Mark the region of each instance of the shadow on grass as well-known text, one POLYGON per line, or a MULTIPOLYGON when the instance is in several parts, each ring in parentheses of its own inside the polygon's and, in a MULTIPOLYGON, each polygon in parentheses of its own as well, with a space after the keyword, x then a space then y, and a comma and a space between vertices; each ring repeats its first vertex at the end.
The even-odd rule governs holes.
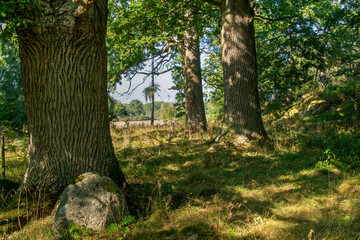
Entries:
MULTIPOLYGON (((297 152, 286 152, 256 153, 256 151, 242 151, 233 146, 227 146, 217 145, 215 151, 208 151, 209 146, 205 146, 189 141, 172 142, 171 147, 159 149, 158 147, 125 149, 118 153, 121 165, 134 192, 132 197, 140 202, 138 212, 139 216, 146 217, 155 211, 153 208, 156 201, 166 203, 167 209, 176 210, 190 204, 193 206, 204 205, 215 198, 220 199, 224 206, 220 211, 221 215, 232 213, 230 217, 222 216, 232 225, 240 224, 252 221, 252 216, 264 216, 299 225, 298 230, 295 226, 291 231, 299 232, 299 236, 307 236, 308 231, 305 225, 315 224, 303 218, 296 219, 291 217, 283 218, 276 215, 272 210, 279 205, 294 204, 304 199, 320 196, 326 196, 342 183, 342 174, 324 169, 317 169, 314 153, 305 149, 297 152), (288 188, 281 189, 282 185, 288 188)), ((253 233, 241 236, 234 236, 230 233, 226 235, 209 224, 204 230, 211 230, 212 237, 199 239, 262 239, 262 237, 253 233)), ((174 230, 160 231, 156 230, 143 232, 144 236, 139 233, 135 239, 161 239, 162 234, 174 237, 168 239, 177 239, 178 233, 174 230)), ((319 218, 318 226, 326 226, 328 219, 319 218)), ((197 224, 196 220, 183 227, 190 227, 197 224)), ((346 222, 334 221, 333 223, 346 225, 346 222)))
MULTIPOLYGON (((284 222, 291 223, 293 227, 286 229, 293 238, 294 239, 306 239, 310 230, 313 230, 315 239, 359 239, 360 235, 360 217, 358 213, 354 214, 353 216, 349 216, 345 213, 341 212, 341 208, 336 209, 332 208, 322 208, 316 216, 317 217, 313 220, 304 219, 304 218, 300 216, 280 216, 276 215, 275 218, 284 222)), ((360 208, 360 203, 355 204, 355 208, 359 210, 360 208)))

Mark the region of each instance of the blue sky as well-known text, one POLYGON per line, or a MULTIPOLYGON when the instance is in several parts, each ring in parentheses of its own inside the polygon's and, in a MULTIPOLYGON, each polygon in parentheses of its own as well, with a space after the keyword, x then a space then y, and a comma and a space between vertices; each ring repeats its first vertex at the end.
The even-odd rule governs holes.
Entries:
MULTIPOLYGON (((124 80, 122 85, 117 85, 115 92, 111 94, 115 99, 124 103, 129 103, 132 99, 137 99, 145 103, 145 98, 143 94, 143 90, 150 85, 151 81, 151 77, 148 77, 144 83, 139 86, 130 94, 123 94, 128 90, 129 86, 129 81, 124 80)), ((160 85, 160 90, 159 95, 155 95, 155 101, 175 102, 176 91, 168 89, 175 85, 172 83, 171 72, 158 76, 155 78, 155 82, 160 85)), ((144 75, 138 75, 132 80, 131 87, 133 88, 143 82, 144 75)))

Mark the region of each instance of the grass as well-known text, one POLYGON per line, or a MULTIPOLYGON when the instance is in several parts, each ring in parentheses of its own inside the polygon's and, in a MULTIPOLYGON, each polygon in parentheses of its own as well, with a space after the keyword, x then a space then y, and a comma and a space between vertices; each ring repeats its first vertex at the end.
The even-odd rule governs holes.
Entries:
MULTIPOLYGON (((188 132, 179 126, 175 129, 164 126, 153 128, 112 129, 113 144, 122 169, 133 190, 131 197, 137 200, 138 205, 136 221, 130 225, 128 230, 108 231, 80 235, 82 239, 267 239, 307 239, 311 231, 313 239, 360 239, 360 178, 356 168, 338 168, 334 161, 324 159, 323 155, 330 146, 336 146, 337 137, 345 135, 351 143, 357 142, 357 123, 344 125, 323 119, 317 115, 317 118, 291 118, 276 120, 267 120, 267 129, 275 143, 275 150, 262 149, 254 146, 240 146, 232 144, 231 139, 224 139, 221 144, 204 144, 219 131, 217 126, 211 126, 208 133, 189 136, 188 132)), ((44 216, 39 220, 31 222, 20 231, 7 235, 1 229, 3 238, 16 239, 51 239, 51 216, 44 216)), ((9 179, 21 180, 24 169, 24 161, 19 162, 9 159, 9 179)), ((6 220, 11 214, 17 215, 16 211, 7 211, 0 214, 0 227, 7 228, 6 220)), ((339 158, 344 157, 345 152, 337 152, 339 158)))
MULTIPOLYGON (((20 182, 26 169, 26 164, 28 156, 28 137, 19 137, 15 134, 9 133, 6 138, 6 142, 5 146, 6 148, 5 154, 6 158, 6 178, 16 182, 20 182)), ((1 168, 1 174, 2 172, 2 165, 1 168)))

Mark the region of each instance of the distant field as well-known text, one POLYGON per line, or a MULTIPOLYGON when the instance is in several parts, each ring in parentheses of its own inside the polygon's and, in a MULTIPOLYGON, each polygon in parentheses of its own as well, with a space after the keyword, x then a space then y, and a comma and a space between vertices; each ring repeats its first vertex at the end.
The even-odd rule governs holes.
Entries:
MULTIPOLYGON (((110 124, 117 126, 115 127, 119 128, 123 128, 127 126, 127 123, 130 126, 149 126, 151 125, 151 121, 149 120, 144 120, 140 121, 115 121, 110 124)), ((154 125, 164 125, 164 121, 162 120, 155 120, 154 123, 154 125)))

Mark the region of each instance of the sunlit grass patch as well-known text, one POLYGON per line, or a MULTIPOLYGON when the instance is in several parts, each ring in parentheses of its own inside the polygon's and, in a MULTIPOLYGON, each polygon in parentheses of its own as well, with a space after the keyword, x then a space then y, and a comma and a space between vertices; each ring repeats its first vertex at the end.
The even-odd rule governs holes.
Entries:
POLYGON ((347 179, 345 179, 342 183, 337 189, 338 194, 344 198, 356 199, 360 199, 360 177, 356 176, 357 177, 351 177, 347 179))
MULTIPOLYGON (((6 140, 5 149, 6 149, 5 153, 6 169, 5 175, 6 173, 6 178, 15 182, 20 182, 22 179, 26 169, 26 164, 28 157, 28 139, 27 137, 23 137, 18 139, 16 138, 10 138, 6 140)), ((3 169, 1 169, 1 172, 3 172, 3 169)))
POLYGON ((253 221, 255 222, 244 231, 244 235, 249 236, 249 240, 250 239, 264 239, 268 240, 289 239, 306 239, 305 237, 301 238, 299 235, 295 235, 290 231, 298 224, 271 218, 265 220, 260 218, 253 221), (257 238, 250 238, 252 236, 257 236, 257 238))
POLYGON ((305 198, 305 197, 294 203, 283 203, 275 204, 272 210, 274 215, 277 219, 284 220, 297 223, 301 222, 306 223, 314 223, 321 219, 322 215, 321 208, 318 201, 314 199, 305 198))
POLYGON ((265 239, 306 239, 311 231, 313 231, 316 238, 314 239, 356 239, 348 237, 355 237, 357 233, 351 232, 359 227, 358 220, 358 204, 350 200, 341 200, 335 195, 331 195, 320 198, 316 197, 310 198, 304 196, 296 203, 290 203, 279 202, 274 204, 271 209, 272 213, 266 221, 261 220, 258 225, 249 228, 249 232, 256 235, 261 236, 265 239))

